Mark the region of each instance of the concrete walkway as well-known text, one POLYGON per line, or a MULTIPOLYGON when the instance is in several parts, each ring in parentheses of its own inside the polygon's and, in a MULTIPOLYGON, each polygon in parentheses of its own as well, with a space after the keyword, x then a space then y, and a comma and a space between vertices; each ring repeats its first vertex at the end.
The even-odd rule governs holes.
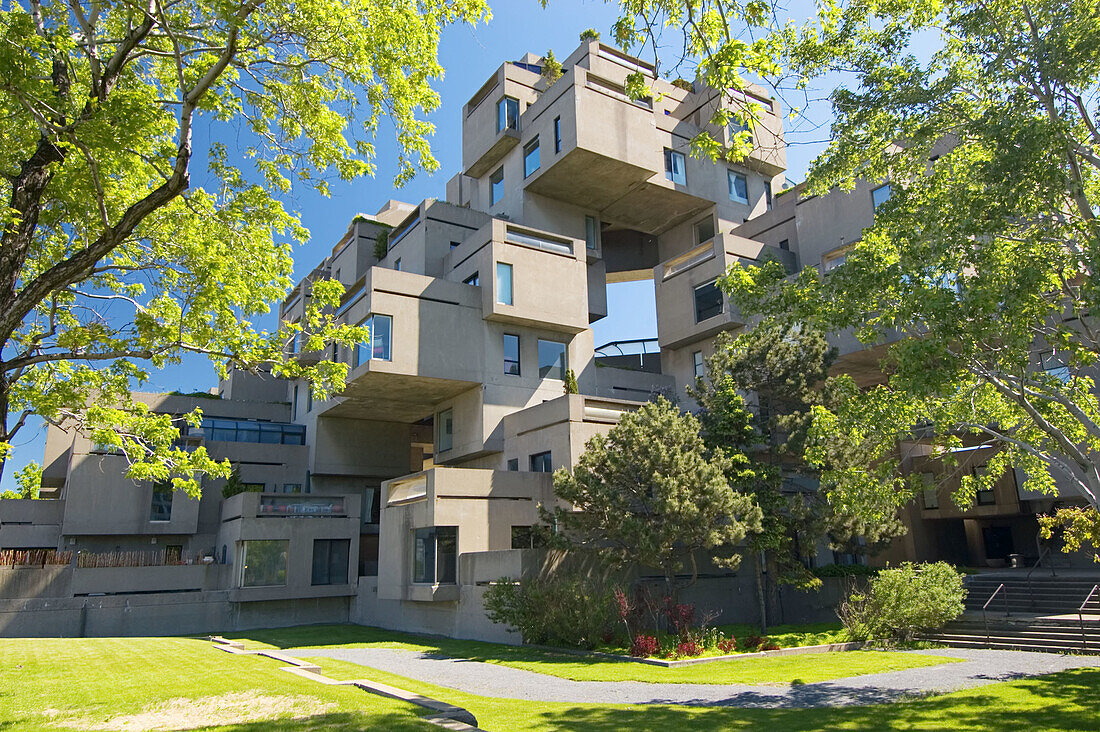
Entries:
POLYGON ((1081 667, 1100 667, 1100 657, 979 649, 942 649, 912 652, 960 658, 965 661, 801 685, 713 685, 627 682, 580 682, 494 664, 445 657, 423 652, 373 648, 356 649, 296 649, 284 652, 288 655, 339 659, 478 695, 521 700, 575 703, 666 704, 777 708, 823 707, 883 703, 931 693, 940 693, 1081 667))

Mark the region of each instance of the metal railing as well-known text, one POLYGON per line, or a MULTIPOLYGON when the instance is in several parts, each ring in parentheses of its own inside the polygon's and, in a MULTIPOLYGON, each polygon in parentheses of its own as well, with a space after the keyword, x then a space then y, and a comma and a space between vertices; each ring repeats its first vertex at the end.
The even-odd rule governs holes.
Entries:
POLYGON ((983 621, 985 629, 987 642, 987 646, 991 646, 991 638, 988 621, 987 610, 989 606, 997 596, 1003 592, 1002 599, 1006 619, 1010 614, 1008 608, 1008 593, 1003 582, 998 586, 986 601, 982 607, 983 617, 983 621))
MULTIPOLYGON (((1032 608, 1035 609, 1035 596, 1032 586, 1032 574, 1042 563, 1043 557, 1051 552, 1051 546, 1041 547, 1037 538, 1037 545, 1040 549, 1038 558, 1035 563, 1028 571, 1025 577, 1027 585, 1028 598, 1032 608)), ((1050 565, 1051 577, 1056 576, 1053 560, 1051 559, 1050 565)))
POLYGON ((1100 583, 1093 586, 1085 600, 1078 608, 1079 626, 1081 631, 1082 641, 1082 650, 1088 652, 1088 642, 1083 619, 1086 607, 1094 596, 1100 596, 1100 583))

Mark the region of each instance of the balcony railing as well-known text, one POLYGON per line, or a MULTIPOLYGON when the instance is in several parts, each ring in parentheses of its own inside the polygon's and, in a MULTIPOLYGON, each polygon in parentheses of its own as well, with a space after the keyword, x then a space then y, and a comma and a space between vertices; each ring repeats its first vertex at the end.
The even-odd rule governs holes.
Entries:
POLYGON ((340 496, 313 497, 309 498, 297 496, 261 496, 257 515, 268 517, 305 517, 346 516, 344 497, 340 496))

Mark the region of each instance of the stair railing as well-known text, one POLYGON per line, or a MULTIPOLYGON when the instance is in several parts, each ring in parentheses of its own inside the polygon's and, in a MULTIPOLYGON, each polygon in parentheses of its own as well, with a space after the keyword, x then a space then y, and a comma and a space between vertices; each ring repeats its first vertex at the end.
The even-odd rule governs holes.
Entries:
POLYGON ((1094 596, 1100 595, 1100 583, 1093 586, 1085 600, 1079 607, 1078 613, 1079 619, 1079 623, 1082 639, 1082 650, 1087 652, 1088 649, 1087 636, 1084 625, 1083 616, 1086 607, 1094 596))
POLYGON ((987 614, 987 610, 989 606, 997 596, 998 594, 1002 594, 1002 600, 1005 612, 1005 618, 1009 616, 1007 597, 1008 592, 1003 582, 998 586, 986 601, 982 607, 983 617, 987 640, 987 646, 991 646, 991 639, 987 614))
MULTIPOLYGON (((1028 571, 1026 575, 1027 589, 1029 602, 1032 608, 1035 609, 1035 596, 1032 587, 1032 575, 1035 570, 1041 566, 1044 555, 1050 554, 1051 546, 1040 547, 1039 558, 1035 563, 1028 571)), ((1051 576, 1056 576, 1053 559, 1050 564, 1051 576)), ((1039 544, 1038 535, 1037 537, 1037 547, 1039 544)))

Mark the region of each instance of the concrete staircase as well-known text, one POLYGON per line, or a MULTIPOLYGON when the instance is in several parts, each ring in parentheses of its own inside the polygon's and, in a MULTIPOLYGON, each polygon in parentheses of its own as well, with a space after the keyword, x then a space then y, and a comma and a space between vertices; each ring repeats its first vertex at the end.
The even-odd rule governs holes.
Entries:
POLYGON ((971 575, 965 579, 969 594, 965 602, 966 610, 963 616, 937 632, 925 635, 924 639, 959 647, 975 647, 1067 653, 1100 653, 1100 592, 1095 593, 1084 609, 1083 622, 1078 617, 1078 611, 1094 586, 1100 582, 1100 575, 1088 575, 1032 576, 1030 584, 1022 573, 971 575), (990 603, 983 615, 982 608, 1000 585, 1004 585, 990 603))

